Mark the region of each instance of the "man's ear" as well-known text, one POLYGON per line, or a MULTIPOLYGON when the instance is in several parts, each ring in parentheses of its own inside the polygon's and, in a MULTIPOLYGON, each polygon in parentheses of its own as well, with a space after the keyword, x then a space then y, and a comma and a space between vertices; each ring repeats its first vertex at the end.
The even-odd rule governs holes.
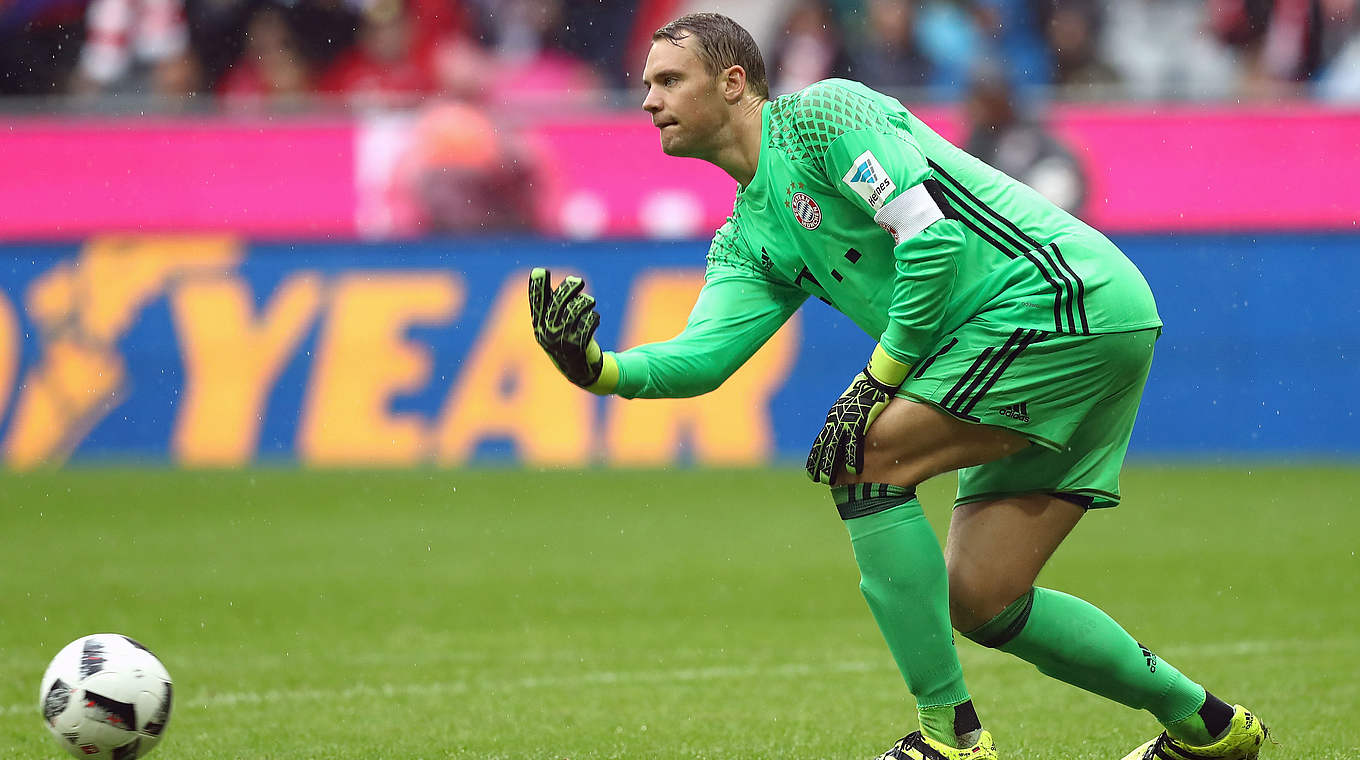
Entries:
POLYGON ((747 79, 745 69, 739 65, 732 65, 722 74, 721 83, 725 100, 730 104, 734 104, 741 100, 746 92, 747 79))

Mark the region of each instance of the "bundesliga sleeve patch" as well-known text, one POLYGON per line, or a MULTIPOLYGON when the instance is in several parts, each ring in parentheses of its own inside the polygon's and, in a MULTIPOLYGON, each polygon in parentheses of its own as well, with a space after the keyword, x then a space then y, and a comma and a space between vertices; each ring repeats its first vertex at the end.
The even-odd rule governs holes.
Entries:
POLYGON ((854 161, 842 180, 857 193, 875 210, 882 208, 885 199, 896 187, 892 180, 870 150, 866 150, 854 161))

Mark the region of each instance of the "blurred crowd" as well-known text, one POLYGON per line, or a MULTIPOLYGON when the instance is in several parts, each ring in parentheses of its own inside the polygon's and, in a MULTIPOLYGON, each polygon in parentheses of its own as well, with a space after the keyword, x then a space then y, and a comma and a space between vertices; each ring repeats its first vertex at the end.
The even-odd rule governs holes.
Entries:
POLYGON ((730 14, 753 32, 765 53, 775 92, 789 91, 830 75, 852 78, 881 89, 942 101, 961 101, 982 82, 1041 99, 1247 99, 1306 97, 1360 101, 1360 0, 775 0, 768 2, 660 0, 20 0, 0 0, 0 95, 151 96, 214 105, 368 104, 406 102, 432 96, 469 102, 524 104, 537 108, 603 100, 608 92, 631 94, 653 30, 682 12, 706 8, 730 14))

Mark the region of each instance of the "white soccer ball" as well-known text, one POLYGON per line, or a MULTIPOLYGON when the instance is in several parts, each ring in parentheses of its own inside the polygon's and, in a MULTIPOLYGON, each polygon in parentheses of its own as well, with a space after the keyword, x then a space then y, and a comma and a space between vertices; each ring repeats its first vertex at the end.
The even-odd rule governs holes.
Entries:
POLYGON ((170 717, 172 702, 172 682, 167 670, 157 658, 139 642, 120 634, 93 634, 73 641, 61 650, 52 661, 42 679, 39 697, 39 706, 46 723, 58 743, 74 756, 89 760, 131 760, 146 755, 160 740, 170 717))

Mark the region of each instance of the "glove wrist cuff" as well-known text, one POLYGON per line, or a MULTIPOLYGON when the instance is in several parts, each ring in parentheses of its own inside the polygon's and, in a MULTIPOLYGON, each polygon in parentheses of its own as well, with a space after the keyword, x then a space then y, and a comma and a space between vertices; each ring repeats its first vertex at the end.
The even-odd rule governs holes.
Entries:
POLYGON ((597 343, 593 341, 587 353, 589 358, 593 355, 599 356, 600 371, 595 381, 584 388, 590 392, 599 395, 607 395, 612 393, 617 389, 620 378, 620 373, 617 361, 611 353, 601 353, 597 343))
POLYGON ((886 387, 895 390, 902 385, 910 372, 911 366, 897 360, 890 356, 882 346, 878 345, 874 350, 866 367, 866 373, 870 378, 886 387))

